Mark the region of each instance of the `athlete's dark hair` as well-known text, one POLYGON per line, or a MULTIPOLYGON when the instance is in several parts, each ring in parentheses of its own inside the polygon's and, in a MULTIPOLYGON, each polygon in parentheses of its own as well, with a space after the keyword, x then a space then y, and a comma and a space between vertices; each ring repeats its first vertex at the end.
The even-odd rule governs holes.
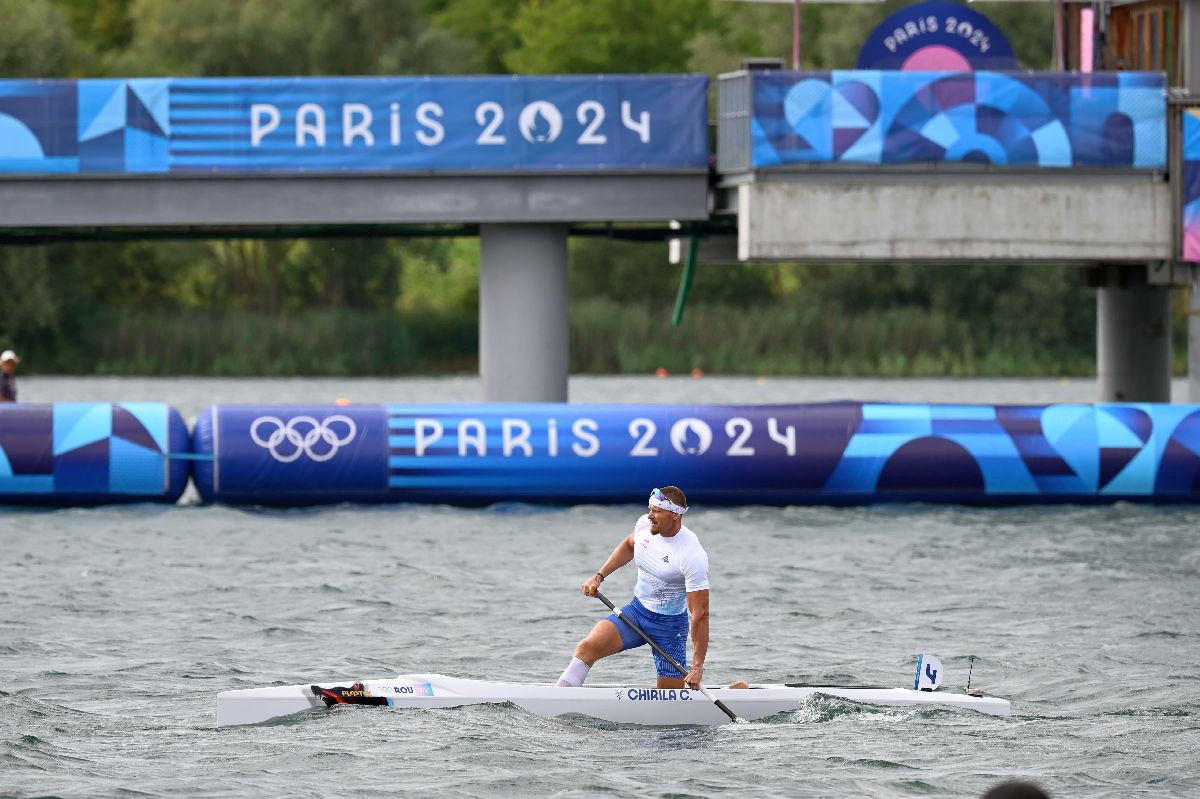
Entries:
POLYGON ((674 503, 687 509, 688 505, 686 497, 681 489, 675 486, 667 486, 660 489, 664 495, 674 503))

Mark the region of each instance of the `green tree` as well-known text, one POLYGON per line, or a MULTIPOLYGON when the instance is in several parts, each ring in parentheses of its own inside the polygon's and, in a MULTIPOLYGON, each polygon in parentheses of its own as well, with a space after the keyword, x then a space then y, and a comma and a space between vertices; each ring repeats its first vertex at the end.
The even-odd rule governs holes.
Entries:
MULTIPOLYGON (((703 33, 704 47, 697 47, 692 67, 713 73, 735 69, 743 56, 778 57, 790 70, 792 43, 792 7, 788 4, 739 3, 714 0, 714 10, 720 20, 716 33, 703 33)), ((853 69, 864 41, 887 16, 912 3, 908 0, 888 0, 877 4, 808 4, 803 7, 801 53, 801 68, 808 70, 853 69)), ((1022 68, 1038 70, 1049 68, 1052 44, 1053 7, 1047 3, 993 3, 980 10, 1004 31, 1022 68)))
POLYGON ((479 241, 476 237, 450 240, 415 240, 396 244, 402 266, 399 280, 400 292, 396 302, 398 310, 407 313, 428 313, 474 315, 478 312, 480 256, 479 241))
MULTIPOLYGON (((570 288, 573 301, 597 297, 644 308, 664 323, 670 319, 682 273, 682 265, 669 263, 667 244, 632 242, 603 239, 576 239, 570 246, 570 288)), ((690 296, 699 301, 746 308, 779 300, 773 279, 777 265, 746 264, 742 265, 699 265, 696 270, 690 296)))
POLYGON ((352 0, 333 6, 319 0, 199 0, 187 3, 134 0, 130 12, 136 23, 130 51, 112 61, 114 67, 128 74, 158 74, 194 76, 353 75, 454 72, 470 59, 468 50, 450 34, 431 27, 420 12, 417 0, 352 0))
POLYGON ((1032 70, 1048 70, 1052 68, 1054 7, 1052 3, 990 3, 979 9, 1000 28, 1010 43, 1021 68, 1032 70))
POLYGON ((530 74, 614 72, 629 73, 686 71, 691 57, 691 41, 695 35, 710 28, 715 22, 710 0, 593 0, 584 4, 574 0, 542 0, 521 5, 512 24, 520 44, 503 58, 505 66, 512 72, 530 74))
POLYGON ((73 75, 84 76, 106 74, 105 65, 112 55, 120 52, 132 42, 134 27, 130 12, 130 0, 52 0, 66 14, 77 42, 87 42, 90 50, 88 59, 80 59, 73 66, 73 75))
POLYGON ((452 33, 470 45, 472 56, 469 69, 487 74, 499 74, 508 72, 506 61, 508 54, 518 48, 520 42, 513 24, 523 0, 430 0, 425 7, 431 12, 433 25, 452 33))
POLYGON ((393 246, 386 238, 343 239, 313 239, 302 242, 287 265, 285 283, 289 310, 295 311, 308 307, 331 309, 391 309, 399 293, 404 247, 393 246))
POLYGON ((70 76, 77 62, 85 56, 83 49, 76 43, 68 17, 59 6, 49 0, 0 0, 0 75, 4 77, 51 78, 70 76))
POLYGON ((40 368, 39 357, 46 349, 45 344, 57 333, 61 312, 61 307, 51 282, 49 253, 46 247, 10 248, 0 248, 0 343, 0 347, 17 349, 30 360, 28 366, 36 370, 40 368))

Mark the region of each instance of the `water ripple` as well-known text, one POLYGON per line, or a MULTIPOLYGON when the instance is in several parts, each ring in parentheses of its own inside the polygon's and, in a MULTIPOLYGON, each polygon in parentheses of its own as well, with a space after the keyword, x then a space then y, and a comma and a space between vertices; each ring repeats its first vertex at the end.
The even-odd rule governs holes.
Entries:
MULTIPOLYGON (((1004 719, 951 709, 883 709, 820 695, 787 712, 750 724, 708 728, 642 728, 581 718, 543 719, 507 705, 436 711, 317 710, 256 727, 215 729, 215 695, 218 690, 427 671, 490 679, 553 680, 565 665, 576 642, 607 611, 579 595, 579 584, 604 559, 640 509, 625 507, 459 509, 442 507, 338 508, 276 512, 210 507, 14 511, 0 518, 0 576, 6 613, 0 625, 0 770, 12 795, 283 795, 373 797, 383 793, 449 796, 818 796, 977 795, 1003 778, 1031 777, 1059 796, 1200 795, 1193 762, 1200 747, 1198 571, 1200 510, 1135 506, 993 509, 924 507, 699 509, 688 520, 704 541, 712 561, 712 645, 705 668, 709 679, 903 685, 920 650, 941 655, 950 689, 966 683, 1013 701, 1014 716, 1004 719)), ((592 680, 644 682, 653 668, 645 648, 597 663, 592 680)), ((628 596, 633 576, 627 568, 609 578, 610 596, 628 596)))

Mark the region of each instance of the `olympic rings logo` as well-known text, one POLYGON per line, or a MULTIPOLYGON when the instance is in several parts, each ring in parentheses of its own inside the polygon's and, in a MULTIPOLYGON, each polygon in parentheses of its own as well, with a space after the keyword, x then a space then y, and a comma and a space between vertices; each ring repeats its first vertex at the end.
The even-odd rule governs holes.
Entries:
POLYGON ((277 417, 263 416, 254 420, 250 427, 250 436, 257 445, 268 450, 273 458, 282 463, 290 463, 305 455, 315 462, 326 462, 336 455, 340 448, 350 443, 356 437, 357 429, 355 422, 346 416, 338 414, 328 417, 321 422, 310 416, 298 416, 285 423, 277 417), (334 430, 335 425, 345 426, 345 433, 341 436, 334 430), (259 433, 265 426, 272 431, 264 439, 259 433))

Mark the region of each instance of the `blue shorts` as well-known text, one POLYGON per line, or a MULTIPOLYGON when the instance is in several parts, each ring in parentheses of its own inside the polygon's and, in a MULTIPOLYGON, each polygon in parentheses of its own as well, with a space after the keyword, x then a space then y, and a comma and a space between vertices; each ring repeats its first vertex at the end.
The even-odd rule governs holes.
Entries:
MULTIPOLYGON (((647 610, 635 596, 629 604, 621 608, 621 613, 635 624, 660 647, 687 670, 686 642, 689 630, 689 616, 687 612, 674 615, 666 615, 647 610)), ((614 613, 606 617, 617 627, 623 646, 622 651, 645 645, 646 641, 614 613)), ((676 678, 686 677, 686 673, 680 673, 656 652, 652 650, 657 673, 659 677, 676 678)))

